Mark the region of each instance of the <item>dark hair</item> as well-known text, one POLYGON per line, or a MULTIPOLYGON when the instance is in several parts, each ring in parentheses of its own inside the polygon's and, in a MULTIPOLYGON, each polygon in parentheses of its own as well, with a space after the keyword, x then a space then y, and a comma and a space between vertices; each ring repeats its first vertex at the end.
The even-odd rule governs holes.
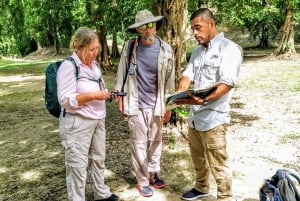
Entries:
POLYGON ((211 19, 215 21, 215 18, 212 12, 207 8, 201 8, 192 13, 191 18, 190 16, 190 21, 199 16, 200 16, 205 19, 211 19))

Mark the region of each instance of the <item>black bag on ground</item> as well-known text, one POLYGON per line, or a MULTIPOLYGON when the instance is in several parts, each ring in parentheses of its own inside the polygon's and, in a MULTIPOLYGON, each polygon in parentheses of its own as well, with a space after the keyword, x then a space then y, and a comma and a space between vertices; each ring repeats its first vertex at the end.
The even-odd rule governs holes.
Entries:
POLYGON ((300 181, 300 177, 297 175, 287 170, 283 169, 278 169, 275 175, 274 175, 269 179, 265 180, 265 182, 261 188, 260 189, 259 193, 260 201, 300 201, 299 192, 298 194, 297 186, 299 189, 300 181))
MULTIPOLYGON (((58 101, 57 92, 57 84, 56 80, 57 72, 60 66, 63 61, 58 61, 53 63, 52 63, 47 66, 45 73, 46 80, 45 81, 45 93, 44 97, 45 101, 45 105, 49 113, 56 117, 57 118, 59 118, 61 110, 61 107, 58 101)), ((76 79, 78 78, 79 70, 73 58, 68 56, 67 60, 71 61, 75 68, 75 73, 76 79)))

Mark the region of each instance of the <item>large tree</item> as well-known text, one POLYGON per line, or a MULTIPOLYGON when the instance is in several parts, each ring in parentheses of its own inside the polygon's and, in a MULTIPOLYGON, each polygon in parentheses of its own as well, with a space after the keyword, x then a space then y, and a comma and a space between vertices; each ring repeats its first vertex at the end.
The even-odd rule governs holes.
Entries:
POLYGON ((186 39, 185 35, 186 35, 187 11, 187 4, 186 0, 158 0, 158 5, 159 13, 165 17, 165 23, 161 31, 161 35, 163 39, 171 45, 175 55, 176 79, 176 83, 178 83, 178 79, 182 76, 180 76, 183 68, 186 64, 186 39))
POLYGON ((300 1, 296 0, 286 0, 284 8, 285 8, 285 20, 283 25, 282 26, 281 31, 281 35, 279 45, 274 51, 271 56, 274 56, 280 59, 294 59, 298 56, 297 55, 294 44, 294 23, 295 25, 294 16, 294 10, 298 4, 298 9, 299 7, 299 3, 300 1))

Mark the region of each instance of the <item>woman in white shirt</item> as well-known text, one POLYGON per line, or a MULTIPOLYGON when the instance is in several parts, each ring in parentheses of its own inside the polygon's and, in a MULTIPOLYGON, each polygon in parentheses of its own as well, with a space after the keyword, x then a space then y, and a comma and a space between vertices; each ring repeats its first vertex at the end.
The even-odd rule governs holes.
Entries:
POLYGON ((112 194, 108 186, 104 184, 105 156, 105 124, 106 110, 105 101, 111 98, 111 94, 106 89, 102 78, 100 69, 95 61, 98 53, 99 44, 99 40, 97 36, 93 31, 86 27, 80 27, 71 38, 70 47, 74 51, 71 57, 75 62, 76 66, 69 60, 65 60, 61 65, 57 74, 57 91, 59 103, 62 107, 62 111, 59 120, 59 124, 61 135, 61 143, 65 150, 66 179, 68 196, 69 200, 85 200, 85 186, 88 171, 91 176, 95 200, 103 200, 116 201, 120 198, 114 194, 112 194), (78 68, 78 78, 76 75, 76 68, 78 68))

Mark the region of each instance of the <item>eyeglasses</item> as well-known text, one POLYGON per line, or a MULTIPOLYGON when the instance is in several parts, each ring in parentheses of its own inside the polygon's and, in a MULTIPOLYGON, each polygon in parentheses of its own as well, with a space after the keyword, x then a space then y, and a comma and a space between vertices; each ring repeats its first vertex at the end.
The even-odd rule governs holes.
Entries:
POLYGON ((139 30, 146 30, 148 28, 153 28, 154 24, 155 23, 151 22, 146 24, 145 24, 138 27, 139 30))

